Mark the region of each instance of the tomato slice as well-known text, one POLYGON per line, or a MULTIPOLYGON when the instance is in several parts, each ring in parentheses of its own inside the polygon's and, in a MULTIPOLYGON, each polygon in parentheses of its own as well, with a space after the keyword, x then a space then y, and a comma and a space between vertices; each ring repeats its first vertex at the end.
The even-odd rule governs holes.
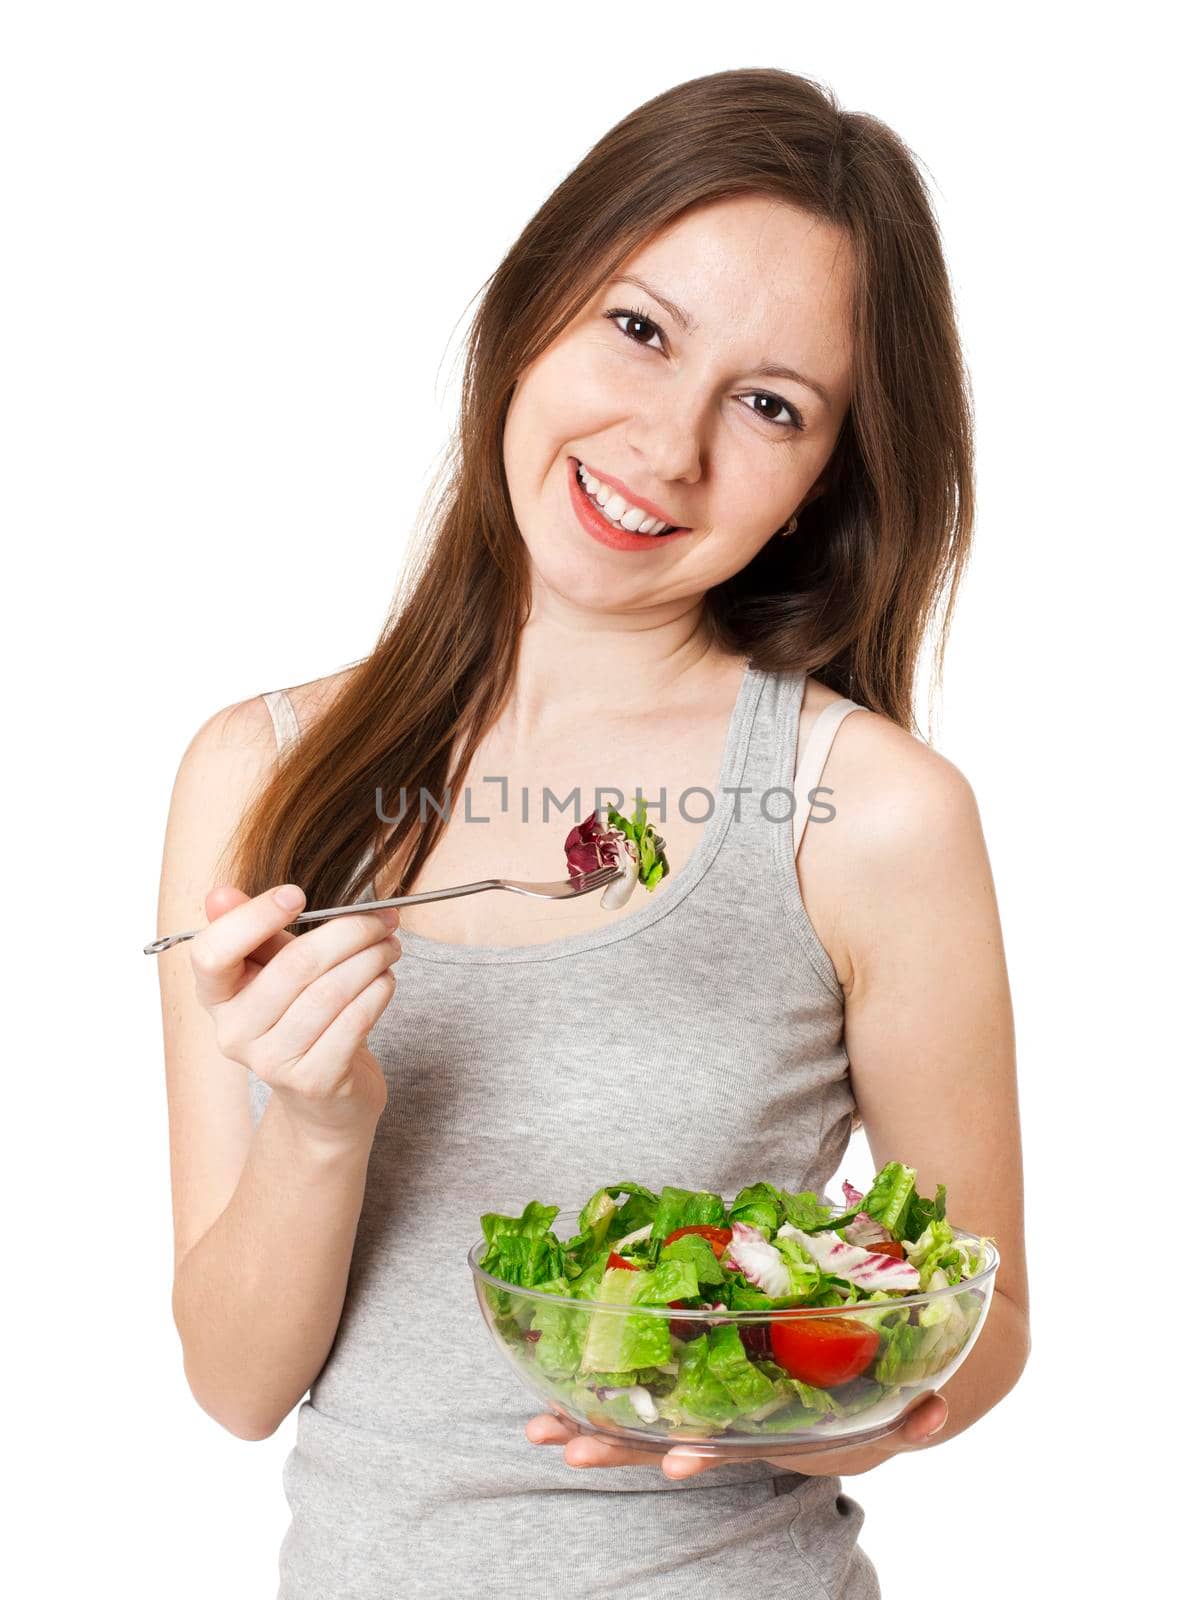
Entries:
POLYGON ((704 1237, 710 1244, 717 1258, 721 1258, 733 1235, 732 1229, 710 1225, 686 1225, 671 1232, 664 1241, 665 1245, 669 1244, 686 1234, 697 1234, 704 1237))
POLYGON ((791 1376, 820 1388, 838 1386, 863 1373, 875 1358, 881 1335, 872 1327, 849 1318, 804 1317, 786 1321, 776 1320, 770 1324, 773 1358, 791 1376))
POLYGON ((640 1270, 633 1263, 625 1259, 615 1252, 611 1251, 608 1258, 607 1265, 607 1270, 613 1268, 618 1268, 635 1271, 640 1270))
POLYGON ((888 1240, 866 1244, 862 1248, 879 1254, 883 1254, 899 1260, 906 1260, 906 1254, 903 1244, 898 1241, 888 1240))

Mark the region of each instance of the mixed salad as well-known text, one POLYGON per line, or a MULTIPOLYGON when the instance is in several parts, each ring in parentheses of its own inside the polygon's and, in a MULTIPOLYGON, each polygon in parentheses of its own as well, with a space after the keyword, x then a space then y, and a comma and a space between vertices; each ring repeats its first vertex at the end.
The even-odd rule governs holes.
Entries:
POLYGON ((866 1194, 844 1181, 845 1209, 840 1213, 811 1192, 790 1193, 764 1181, 747 1186, 727 1206, 718 1194, 665 1186, 659 1193, 630 1182, 599 1188, 579 1214, 577 1234, 565 1242, 550 1227, 560 1208, 531 1201, 519 1217, 490 1213, 480 1218, 486 1247, 478 1265, 511 1287, 562 1298, 543 1300, 484 1285, 495 1331, 516 1356, 533 1364, 542 1389, 556 1394, 575 1412, 632 1429, 687 1428, 695 1433, 780 1433, 837 1423, 940 1374, 965 1347, 981 1312, 987 1290, 973 1287, 914 1303, 918 1296, 968 1283, 986 1264, 985 1239, 958 1239, 945 1219, 945 1188, 926 1200, 915 1189, 915 1170, 895 1160, 881 1168, 866 1194), (636 1306, 727 1312, 851 1306, 842 1316, 755 1321, 639 1314, 636 1306))
POLYGON ((602 909, 617 909, 626 903, 638 882, 650 891, 669 873, 662 836, 646 822, 646 799, 640 794, 631 821, 613 806, 600 807, 568 834, 564 845, 570 877, 616 863, 623 868, 622 876, 607 884, 600 897, 602 909))

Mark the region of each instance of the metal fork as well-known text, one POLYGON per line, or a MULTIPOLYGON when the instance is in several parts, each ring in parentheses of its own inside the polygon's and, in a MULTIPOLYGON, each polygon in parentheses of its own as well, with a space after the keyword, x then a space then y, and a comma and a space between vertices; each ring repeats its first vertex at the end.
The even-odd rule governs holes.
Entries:
MULTIPOLYGON (((555 882, 533 882, 496 878, 400 897, 307 911, 298 914, 289 925, 316 920, 446 899, 497 889, 506 890, 541 899, 567 899, 590 893, 601 888, 621 875, 622 867, 613 864, 555 882)), ((197 936, 203 928, 159 938, 143 948, 143 954, 155 954, 197 936)))

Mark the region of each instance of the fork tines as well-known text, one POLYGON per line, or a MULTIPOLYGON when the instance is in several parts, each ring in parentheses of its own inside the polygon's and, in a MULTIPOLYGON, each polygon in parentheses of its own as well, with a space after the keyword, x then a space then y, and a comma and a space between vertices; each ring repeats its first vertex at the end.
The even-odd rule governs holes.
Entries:
POLYGON ((615 870, 613 866, 604 866, 593 869, 588 872, 572 877, 573 888, 587 889, 602 879, 611 876, 615 870))

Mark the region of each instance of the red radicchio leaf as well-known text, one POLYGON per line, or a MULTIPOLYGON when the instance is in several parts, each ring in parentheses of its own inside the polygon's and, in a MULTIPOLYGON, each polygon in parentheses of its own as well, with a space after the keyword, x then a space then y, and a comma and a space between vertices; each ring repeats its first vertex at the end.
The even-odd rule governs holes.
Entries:
MULTIPOLYGON (((683 1340, 691 1340, 727 1319, 669 1319, 669 1333, 683 1340)), ((728 1309, 725 1303, 721 1302, 705 1303, 694 1309, 715 1310, 724 1310, 728 1309)), ((686 1306, 686 1301, 681 1299, 668 1301, 669 1307, 680 1308, 686 1306)))
POLYGON ((772 1355, 769 1324, 764 1323, 746 1325, 742 1324, 738 1325, 740 1339, 748 1356, 763 1359, 770 1359, 772 1355))
POLYGON ((626 836, 622 831, 599 822, 597 812, 593 812, 569 832, 564 845, 570 878, 602 867, 620 864, 623 852, 634 856, 626 836))

